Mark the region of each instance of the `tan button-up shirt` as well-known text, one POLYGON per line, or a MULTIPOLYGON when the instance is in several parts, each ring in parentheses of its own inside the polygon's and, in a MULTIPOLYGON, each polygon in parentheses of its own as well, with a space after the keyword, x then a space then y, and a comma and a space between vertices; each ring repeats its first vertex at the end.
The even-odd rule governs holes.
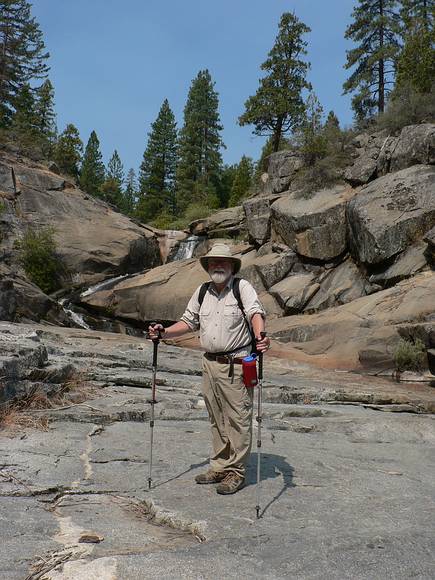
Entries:
MULTIPOLYGON (((211 283, 205 295, 201 308, 198 301, 201 285, 193 294, 181 319, 193 330, 200 330, 200 342, 205 351, 213 353, 220 352, 234 352, 238 356, 244 356, 251 352, 251 335, 241 311, 238 306, 237 300, 232 291, 233 277, 231 277, 223 291, 218 294, 213 283, 211 283)), ((255 290, 247 280, 242 279, 239 286, 241 299, 244 306, 246 316, 249 322, 256 312, 265 317, 265 312, 255 290)))

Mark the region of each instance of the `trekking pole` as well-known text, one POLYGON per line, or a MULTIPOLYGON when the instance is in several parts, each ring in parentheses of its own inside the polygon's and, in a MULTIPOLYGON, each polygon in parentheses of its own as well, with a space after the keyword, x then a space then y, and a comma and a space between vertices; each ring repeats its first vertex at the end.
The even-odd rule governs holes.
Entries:
MULTIPOLYGON (((157 338, 152 339, 153 345, 152 377, 152 394, 150 403, 151 403, 150 433, 150 445, 149 466, 148 489, 151 489, 152 485, 152 471, 153 449, 154 420, 154 407, 157 402, 155 397, 156 393, 156 383, 157 361, 157 357, 158 345, 160 341, 160 332, 159 330, 157 338)), ((152 325, 155 323, 151 323, 152 325)))
MULTIPOLYGON (((257 406, 257 414, 256 418, 257 424, 257 475, 256 498, 256 514, 258 520, 260 517, 260 491, 261 469, 261 438, 262 416, 262 403, 263 369, 263 353, 260 351, 258 359, 259 363, 258 374, 257 406)), ((261 336, 263 339, 266 334, 262 331, 261 336)))

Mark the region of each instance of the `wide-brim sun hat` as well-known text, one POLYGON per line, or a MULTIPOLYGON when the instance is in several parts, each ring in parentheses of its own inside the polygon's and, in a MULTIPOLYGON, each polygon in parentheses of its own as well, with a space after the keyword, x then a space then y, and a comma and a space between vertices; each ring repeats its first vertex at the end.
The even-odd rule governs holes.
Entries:
POLYGON ((217 243, 212 247, 206 255, 200 258, 200 262, 205 271, 208 272, 208 263, 210 259, 220 258, 228 260, 232 262, 234 267, 233 272, 234 274, 238 273, 241 267, 241 261, 239 258, 232 256, 230 248, 226 244, 222 243, 217 243))

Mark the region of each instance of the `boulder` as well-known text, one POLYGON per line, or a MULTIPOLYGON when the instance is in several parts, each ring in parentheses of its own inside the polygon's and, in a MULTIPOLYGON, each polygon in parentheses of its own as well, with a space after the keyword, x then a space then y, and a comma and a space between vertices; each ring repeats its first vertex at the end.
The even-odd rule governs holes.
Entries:
POLYGON ((411 246, 394 258, 394 262, 381 272, 371 275, 369 279, 370 283, 379 284, 383 286, 389 286, 403 279, 414 275, 423 269, 427 266, 427 262, 425 254, 426 250, 426 244, 422 240, 411 246))
POLYGON ((385 368, 394 368, 393 353, 399 339, 397 327, 414 320, 422 320, 433 314, 433 297, 435 293, 435 272, 424 272, 400 282, 394 287, 357 299, 343 305, 310 315, 301 315, 272 319, 268 325, 268 332, 275 338, 300 351, 304 359, 338 368, 378 370, 385 368))
POLYGON ((289 276, 270 288, 269 291, 277 300, 280 306, 284 309, 286 314, 293 314, 302 311, 308 302, 319 289, 319 284, 314 283, 314 275, 310 274, 298 274, 289 276))
POLYGON ((344 174, 344 179, 353 186, 357 186, 365 184, 376 177, 378 158, 383 147, 387 144, 389 137, 387 132, 385 130, 369 135, 361 135, 353 141, 353 145, 357 147, 356 154, 357 156, 352 166, 348 167, 344 174))
POLYGON ((435 228, 434 226, 431 230, 424 235, 423 239, 427 244, 426 255, 429 262, 433 265, 435 265, 435 228))
POLYGON ((271 204, 279 198, 276 196, 262 196, 249 199, 243 203, 243 208, 246 218, 246 225, 250 239, 251 239, 257 244, 261 245, 265 243, 270 236, 270 224, 271 212, 270 208, 271 204))
POLYGON ((313 297, 306 305, 304 309, 305 312, 313 312, 322 310, 350 302, 365 295, 369 287, 367 282, 351 259, 347 259, 335 268, 326 272, 320 283, 320 288, 313 297))
POLYGON ((328 261, 342 254, 346 248, 346 205, 349 198, 353 195, 351 191, 341 186, 337 186, 331 189, 327 189, 317 192, 311 199, 295 198, 294 194, 283 196, 271 205, 272 217, 272 225, 273 235, 278 236, 283 242, 300 255, 307 258, 328 261))
POLYGON ((369 264, 376 264, 382 262, 403 251, 414 241, 419 239, 435 222, 435 170, 433 166, 418 165, 381 177, 366 186, 349 202, 347 210, 347 219, 349 227, 349 239, 352 252, 359 261, 369 264))
POLYGON ((195 235, 207 235, 211 238, 228 237, 237 237, 246 230, 245 225, 245 215, 242 206, 235 206, 217 212, 206 218, 192 222, 189 227, 191 233, 195 235))
MULTIPOLYGON (((94 283, 108 277, 125 272, 133 272, 155 266, 161 263, 158 243, 152 230, 136 224, 126 216, 113 210, 109 205, 70 186, 64 179, 39 167, 28 167, 15 161, 7 161, 3 164, 15 173, 17 187, 20 191, 20 215, 15 217, 14 230, 10 237, 9 243, 12 247, 14 239, 20 238, 29 225, 35 228, 52 227, 58 251, 76 283, 94 283)), ((4 169, 4 184, 12 184, 4 169)))
POLYGON ((12 168, 8 165, 0 162, 0 195, 4 194, 4 198, 15 194, 15 182, 13 173, 12 168))
POLYGON ((8 279, 6 280, 0 280, 0 320, 12 321, 15 320, 17 307, 17 299, 15 291, 12 280, 8 279))
POLYGON ((61 191, 65 189, 66 185, 65 179, 47 170, 37 169, 32 167, 28 167, 18 164, 14 166, 14 171, 16 183, 16 189, 20 191, 25 187, 40 191, 61 191))
POLYGON ((259 292, 259 299, 265 310, 266 314, 267 320, 269 320, 283 316, 284 311, 278 303, 276 299, 268 292, 259 292))
POLYGON ((257 269, 262 279, 263 283, 266 288, 269 288, 285 278, 289 273, 296 262, 298 262, 298 258, 294 251, 289 250, 285 252, 269 254, 262 256, 256 258, 255 263, 257 269))
POLYGON ((425 123, 426 124, 408 126, 403 128, 401 132, 391 156, 390 171, 393 172, 418 164, 435 164, 435 124, 425 123))
MULTIPOLYGON (((130 277, 117 283, 109 289, 102 289, 86 296, 81 297, 82 304, 101 312, 105 312, 122 319, 141 322, 153 320, 176 321, 182 315, 195 289, 209 278, 196 258, 179 262, 171 262, 142 274, 130 277)), ((245 250, 247 246, 239 245, 232 245, 232 253, 241 257, 242 261, 240 276, 251 282, 259 294, 265 290, 261 277, 255 265, 256 253, 255 249, 242 255, 237 250, 245 250)))
POLYGON ((304 158, 300 153, 289 151, 280 151, 269 155, 266 161, 267 167, 267 174, 262 181, 263 193, 269 195, 283 192, 289 189, 291 182, 301 168, 305 166, 304 158))

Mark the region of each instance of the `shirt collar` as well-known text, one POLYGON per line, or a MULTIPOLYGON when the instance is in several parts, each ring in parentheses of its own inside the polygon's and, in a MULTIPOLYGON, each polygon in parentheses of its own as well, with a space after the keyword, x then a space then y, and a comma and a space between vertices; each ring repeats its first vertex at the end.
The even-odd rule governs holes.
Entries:
MULTIPOLYGON (((234 275, 231 275, 226 284, 223 290, 229 290, 232 288, 234 279, 234 275)), ((210 289, 212 289, 215 295, 218 295, 214 282, 212 280, 211 284, 210 289)))

